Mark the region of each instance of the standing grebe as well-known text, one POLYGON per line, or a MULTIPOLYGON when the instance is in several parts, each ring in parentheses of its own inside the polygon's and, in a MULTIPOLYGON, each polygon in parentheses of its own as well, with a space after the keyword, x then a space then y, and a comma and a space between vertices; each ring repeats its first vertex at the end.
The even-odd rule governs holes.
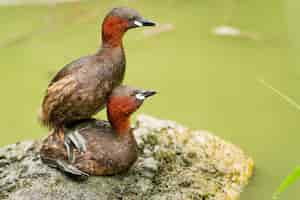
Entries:
POLYGON ((102 28, 102 45, 96 54, 84 57, 74 61, 67 65, 60 71, 56 75, 50 83, 43 101, 40 116, 40 120, 42 124, 54 130, 54 134, 57 134, 64 139, 67 150, 69 155, 72 142, 78 150, 82 152, 86 151, 85 143, 79 134, 73 133, 67 129, 78 121, 90 118, 105 106, 107 98, 114 88, 121 84, 124 76, 126 60, 122 43, 122 39, 126 31, 133 28, 145 26, 154 26, 154 23, 145 19, 136 11, 130 8, 122 7, 112 9, 108 14, 103 21, 102 28))

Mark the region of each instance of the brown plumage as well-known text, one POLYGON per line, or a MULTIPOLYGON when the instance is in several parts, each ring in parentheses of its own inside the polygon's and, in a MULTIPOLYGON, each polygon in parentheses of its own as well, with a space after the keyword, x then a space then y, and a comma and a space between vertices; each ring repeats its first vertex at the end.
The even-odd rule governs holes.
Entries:
POLYGON ((146 91, 133 88, 126 86, 119 86, 113 91, 108 100, 108 116, 110 124, 106 121, 102 121, 91 119, 76 125, 73 129, 78 131, 84 138, 86 142, 87 151, 84 153, 75 152, 73 163, 68 163, 67 152, 64 147, 64 143, 62 139, 56 135, 51 135, 45 140, 41 149, 41 157, 43 161, 66 172, 76 175, 84 175, 85 173, 91 175, 111 175, 128 170, 136 160, 138 155, 137 146, 129 121, 130 115, 138 109, 143 103, 144 99, 155 94, 155 91, 146 91))
MULTIPOLYGON (((122 136, 118 136, 115 132, 112 132, 112 128, 104 121, 90 121, 85 122, 88 124, 82 126, 89 126, 89 128, 85 128, 79 129, 81 135, 85 138, 87 146, 87 150, 83 155, 76 150, 74 163, 72 165, 82 171, 90 175, 111 175, 125 171, 137 160, 137 145, 131 131, 122 136)), ((67 161, 67 153, 62 140, 54 135, 50 135, 45 142, 41 150, 41 158, 46 162, 52 159, 58 159, 67 161)))
POLYGON ((78 59, 65 66, 62 70, 57 73, 50 83, 43 101, 40 116, 40 120, 42 124, 56 130, 60 130, 65 126, 67 126, 79 120, 90 118, 105 106, 107 97, 116 86, 120 85, 124 77, 126 60, 122 43, 122 39, 124 34, 127 30, 141 26, 152 26, 155 24, 146 20, 135 10, 128 8, 121 7, 114 9, 106 16, 102 25, 102 45, 99 51, 95 54, 78 59))

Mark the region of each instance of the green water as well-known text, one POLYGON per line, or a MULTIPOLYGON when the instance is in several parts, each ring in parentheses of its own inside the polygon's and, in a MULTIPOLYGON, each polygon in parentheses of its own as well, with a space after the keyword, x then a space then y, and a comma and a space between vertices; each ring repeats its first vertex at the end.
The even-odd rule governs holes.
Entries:
MULTIPOLYGON (((21 140, 45 136, 46 130, 39 127, 36 118, 40 103, 47 84, 53 74, 69 61, 92 52, 98 47, 100 35, 99 31, 101 19, 110 8, 117 5, 128 5, 138 9, 147 17, 164 24, 169 23, 174 26, 174 30, 145 38, 142 30, 134 30, 126 35, 125 42, 128 63, 125 83, 145 88, 152 88, 158 90, 159 94, 144 105, 140 111, 162 118, 174 120, 194 128, 206 129, 238 145, 254 158, 257 167, 254 177, 242 196, 242 200, 264 200, 271 199, 272 194, 285 176, 300 163, 298 154, 299 148, 300 113, 258 82, 258 78, 264 79, 283 92, 300 102, 298 87, 300 79, 300 71, 297 67, 297 51, 300 44, 298 33, 299 3, 290 1, 272 1, 202 0, 178 1, 172 0, 158 1, 152 0, 126 1, 122 0, 111 1, 105 0, 50 6, 0 7, 0 107, 1 135, 0 146, 21 140), (211 32, 214 27, 225 24, 231 25, 259 38, 255 40, 247 38, 227 38, 214 36, 211 32)), ((282 199, 295 200, 300 194, 297 183, 283 194, 282 199)))

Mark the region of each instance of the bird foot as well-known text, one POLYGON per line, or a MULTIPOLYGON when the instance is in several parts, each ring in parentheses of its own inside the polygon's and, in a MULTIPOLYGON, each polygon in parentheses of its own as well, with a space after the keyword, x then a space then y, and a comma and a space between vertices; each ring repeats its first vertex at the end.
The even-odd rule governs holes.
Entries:
POLYGON ((86 178, 90 175, 82 171, 70 164, 62 160, 57 160, 49 158, 43 158, 43 162, 44 162, 51 167, 60 169, 62 171, 70 175, 76 176, 79 177, 86 178))
POLYGON ((74 148, 75 148, 81 153, 85 153, 87 150, 86 143, 84 138, 77 130, 73 131, 69 130, 67 131, 66 131, 64 139, 64 145, 67 151, 67 157, 69 161, 69 162, 73 163, 75 161, 74 148))

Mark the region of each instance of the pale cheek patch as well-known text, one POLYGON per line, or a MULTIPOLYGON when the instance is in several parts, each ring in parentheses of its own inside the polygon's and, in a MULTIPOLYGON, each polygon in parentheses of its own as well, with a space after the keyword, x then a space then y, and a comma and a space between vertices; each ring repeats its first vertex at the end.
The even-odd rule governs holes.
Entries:
POLYGON ((140 27, 144 25, 140 22, 136 20, 135 19, 134 24, 140 27))
POLYGON ((144 100, 145 98, 146 97, 142 94, 138 93, 137 95, 136 93, 136 99, 140 100, 144 100))

